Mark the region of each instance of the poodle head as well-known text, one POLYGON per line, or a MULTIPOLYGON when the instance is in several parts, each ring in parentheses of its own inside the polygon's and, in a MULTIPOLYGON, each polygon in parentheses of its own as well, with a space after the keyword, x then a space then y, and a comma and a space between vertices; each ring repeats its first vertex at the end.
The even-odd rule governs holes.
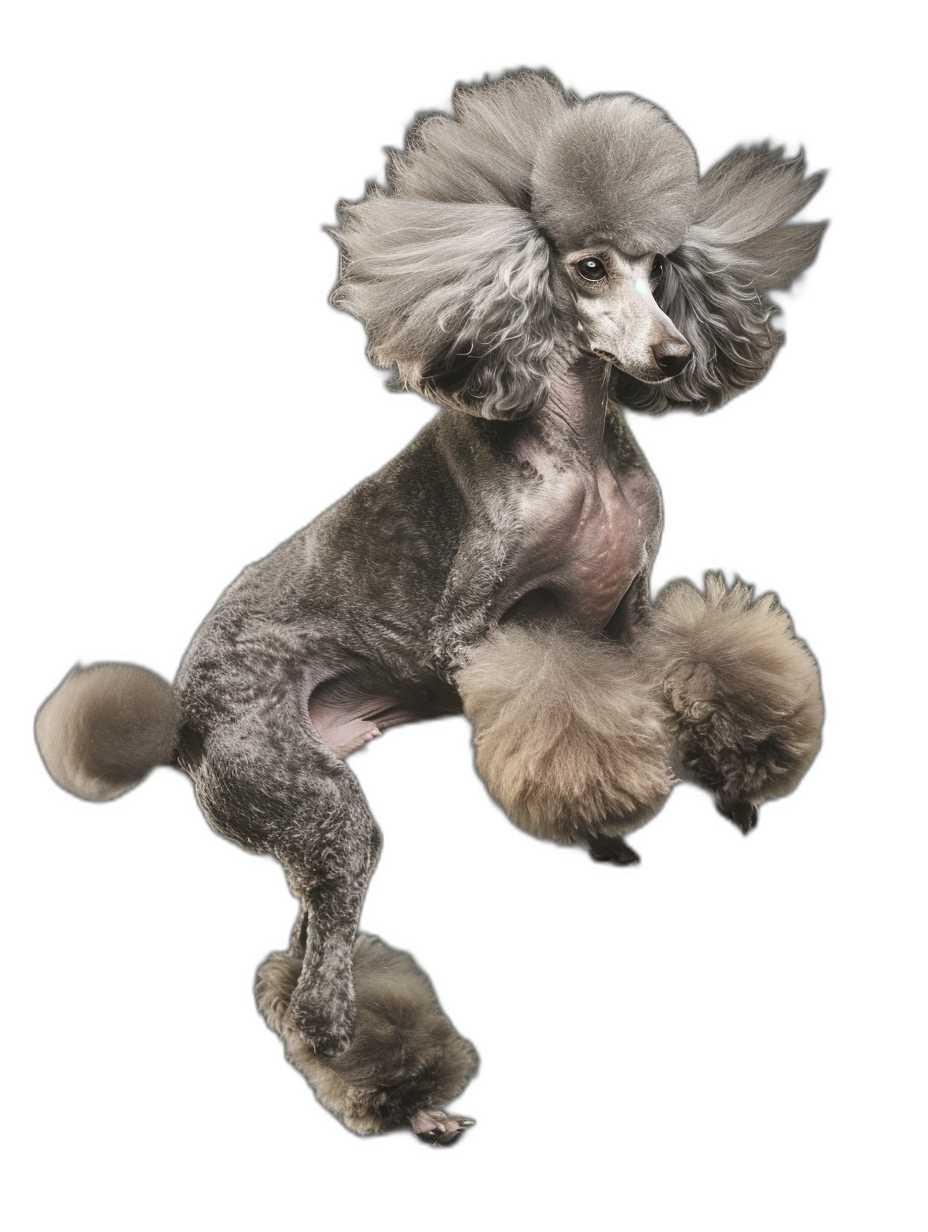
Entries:
POLYGON ((775 309, 763 292, 785 285, 814 258, 822 227, 781 225, 816 191, 820 177, 804 180, 802 159, 788 161, 766 147, 735 152, 700 180, 694 150, 683 132, 657 106, 629 94, 576 99, 549 74, 524 71, 456 90, 453 115, 425 115, 412 127, 404 151, 393 152, 386 191, 373 186, 359 203, 341 205, 336 235, 344 258, 333 302, 358 316, 369 330, 371 359, 394 372, 394 388, 412 388, 435 401, 489 419, 519 418, 541 408, 547 399, 550 362, 555 353, 592 352, 612 364, 614 397, 638 409, 662 410, 675 405, 713 407, 761 378, 781 341, 768 323, 775 309))

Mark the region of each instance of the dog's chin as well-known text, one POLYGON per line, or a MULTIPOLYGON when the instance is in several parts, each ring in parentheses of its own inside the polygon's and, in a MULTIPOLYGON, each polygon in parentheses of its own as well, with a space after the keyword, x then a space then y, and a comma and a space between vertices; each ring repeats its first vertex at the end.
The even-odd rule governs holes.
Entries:
POLYGON ((641 383, 649 385, 661 385, 670 381, 678 374, 645 373, 629 368, 621 368, 620 370, 627 375, 632 377, 641 383))
POLYGON ((618 371, 644 384, 651 385, 660 385, 672 379, 675 374, 665 374, 655 367, 647 367, 621 363, 615 355, 604 350, 594 349, 593 354, 599 359, 605 362, 618 371))
POLYGON ((634 372, 627 372, 622 368, 614 367, 609 376, 609 397, 616 405, 637 415, 664 415, 669 410, 678 409, 679 386, 675 386, 674 376, 663 376, 650 372, 639 376, 634 372))

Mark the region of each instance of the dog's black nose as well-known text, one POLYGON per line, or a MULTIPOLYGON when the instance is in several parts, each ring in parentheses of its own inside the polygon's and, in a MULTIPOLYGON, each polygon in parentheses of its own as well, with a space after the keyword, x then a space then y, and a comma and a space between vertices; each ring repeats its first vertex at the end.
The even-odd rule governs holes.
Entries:
POLYGON ((656 364, 663 379, 675 376, 682 372, 687 365, 692 355, 692 349, 684 342, 678 342, 670 340, 652 346, 652 352, 656 364))

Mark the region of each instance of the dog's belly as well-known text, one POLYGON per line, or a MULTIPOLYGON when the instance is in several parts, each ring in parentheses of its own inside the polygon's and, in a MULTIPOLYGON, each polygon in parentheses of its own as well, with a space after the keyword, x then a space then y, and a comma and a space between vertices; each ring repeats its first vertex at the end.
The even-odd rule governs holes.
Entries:
POLYGON ((388 681, 376 667, 357 664, 348 670, 316 681, 311 676, 307 681, 306 713, 317 735, 338 758, 345 758, 388 728, 402 724, 459 712, 461 707, 457 693, 438 679, 415 682, 388 681))
POLYGON ((536 489, 526 496, 520 520, 527 530, 498 606, 502 619, 523 613, 533 616, 544 613, 590 630, 604 629, 633 581, 646 564, 648 539, 659 520, 659 500, 653 480, 645 471, 630 471, 618 479, 604 466, 585 476, 567 472, 545 475, 536 489))

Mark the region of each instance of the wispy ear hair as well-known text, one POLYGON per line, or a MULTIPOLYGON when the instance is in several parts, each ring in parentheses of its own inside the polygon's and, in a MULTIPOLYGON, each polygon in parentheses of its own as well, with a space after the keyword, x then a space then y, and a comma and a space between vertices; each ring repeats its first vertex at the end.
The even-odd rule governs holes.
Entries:
POLYGON ((369 330, 369 357, 380 366, 395 369, 393 388, 412 388, 435 401, 490 419, 517 418, 541 407, 547 395, 546 365, 556 336, 555 304, 551 284, 549 247, 526 212, 508 205, 451 203, 391 197, 374 188, 362 202, 340 207, 340 226, 332 230, 343 252, 340 280, 331 301, 359 318, 369 330))
POLYGON ((770 325, 777 308, 764 292, 787 287, 814 260, 826 223, 783 224, 803 207, 822 184, 822 173, 806 178, 803 153, 789 160, 767 145, 733 150, 701 179, 694 220, 680 246, 666 257, 663 280, 656 294, 656 301, 691 345, 694 355, 682 375, 659 385, 647 385, 616 371, 612 391, 617 401, 631 408, 655 412, 686 405, 700 411, 713 409, 761 379, 772 362, 784 336, 770 325))

